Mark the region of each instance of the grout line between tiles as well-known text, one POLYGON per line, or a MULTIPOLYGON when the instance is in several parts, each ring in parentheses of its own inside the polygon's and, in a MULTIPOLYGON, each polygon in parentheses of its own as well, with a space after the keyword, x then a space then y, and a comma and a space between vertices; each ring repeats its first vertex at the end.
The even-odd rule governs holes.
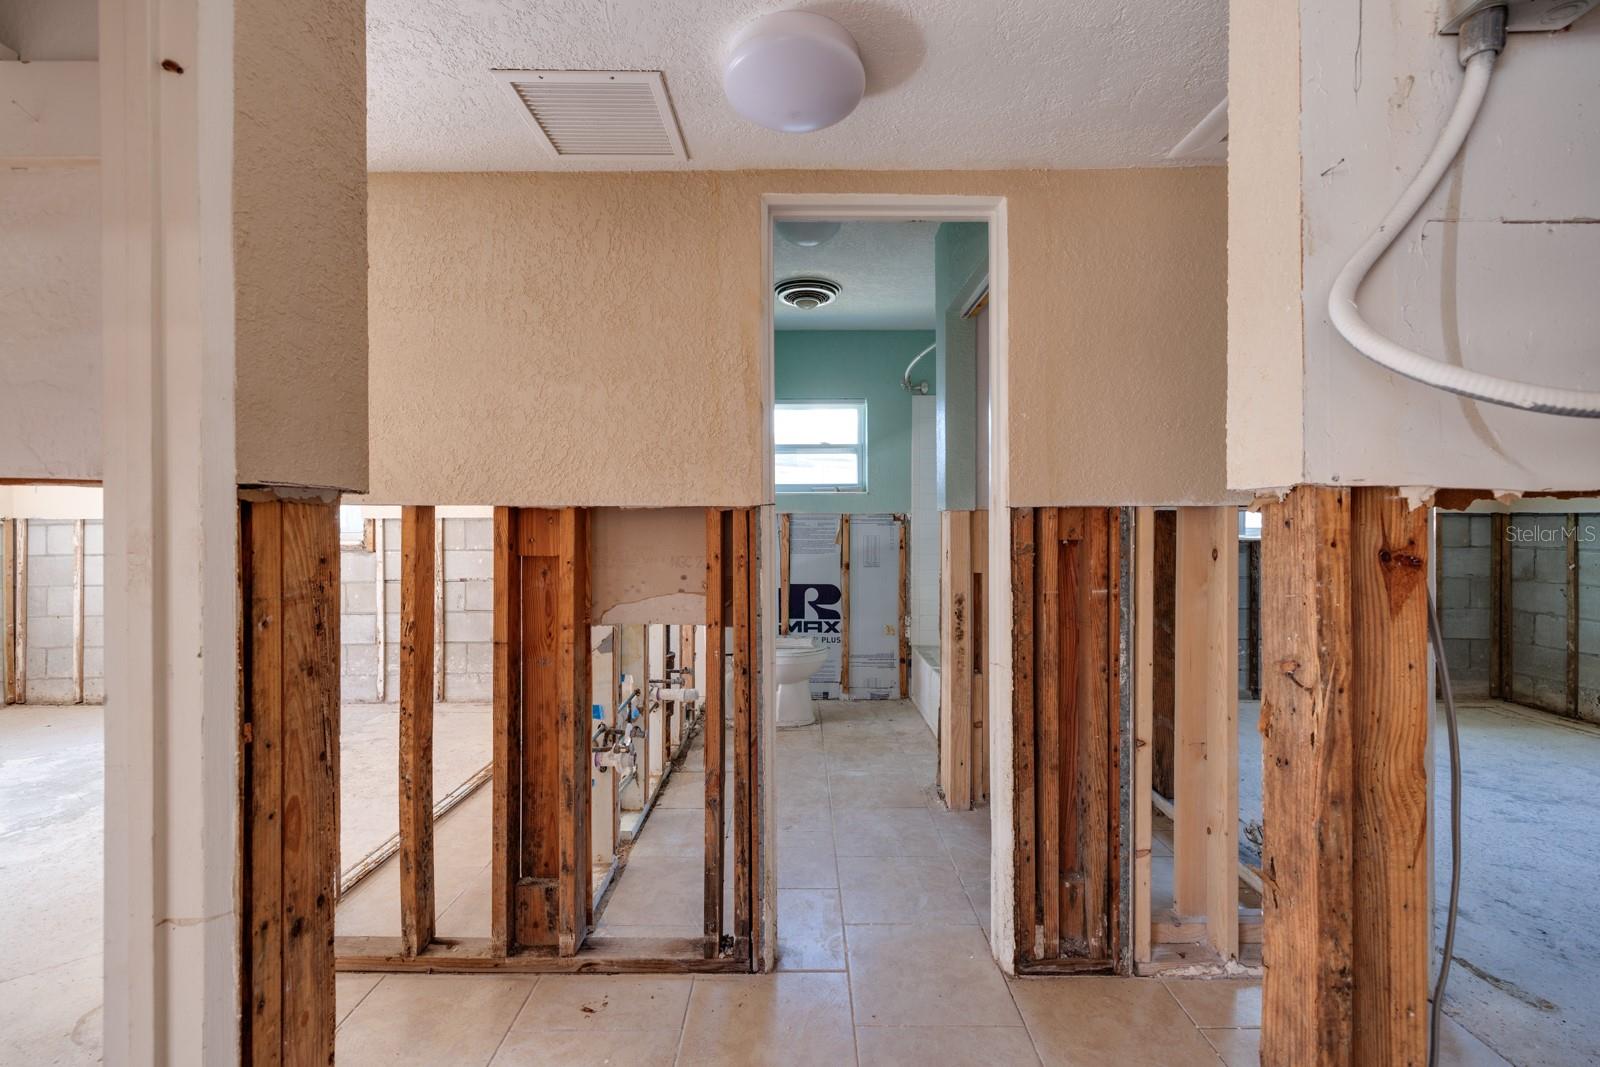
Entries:
POLYGON ((349 1010, 345 1013, 336 1026, 336 1031, 342 1027, 371 995, 389 975, 380 975, 378 982, 373 983, 349 1010))
POLYGON ((532 997, 543 981, 543 976, 535 976, 534 982, 530 987, 523 1001, 511 1016, 506 1028, 488 1058, 484 1061, 485 1067, 489 1067, 500 1052, 511 1030, 526 1008, 532 997))

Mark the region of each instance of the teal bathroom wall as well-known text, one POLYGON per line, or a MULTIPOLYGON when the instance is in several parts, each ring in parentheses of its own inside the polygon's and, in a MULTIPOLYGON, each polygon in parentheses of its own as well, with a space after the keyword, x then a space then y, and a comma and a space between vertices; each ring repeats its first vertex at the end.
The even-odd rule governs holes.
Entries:
POLYGON ((976 411, 976 321, 961 314, 985 288, 988 271, 988 236, 986 223, 947 223, 940 226, 935 239, 935 304, 938 343, 937 385, 938 401, 937 435, 938 445, 937 479, 939 507, 944 510, 964 510, 979 507, 975 463, 977 422, 976 411))
MULTIPOLYGON (((867 491, 863 493, 777 494, 776 505, 780 512, 862 513, 905 513, 911 510, 910 465, 912 394, 901 387, 901 376, 908 362, 936 339, 934 331, 778 331, 775 335, 775 397, 778 402, 845 400, 867 401, 867 491)), ((928 381, 932 392, 935 378, 934 354, 930 353, 919 365, 912 379, 928 381)))

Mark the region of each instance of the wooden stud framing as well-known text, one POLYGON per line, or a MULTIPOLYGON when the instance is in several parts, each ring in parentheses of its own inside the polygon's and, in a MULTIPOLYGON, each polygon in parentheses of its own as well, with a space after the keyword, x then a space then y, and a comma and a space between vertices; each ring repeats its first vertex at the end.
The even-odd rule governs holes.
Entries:
POLYGON ((518 877, 517 844, 521 831, 521 804, 523 747, 522 682, 522 625, 521 598, 523 562, 518 535, 517 509, 496 506, 493 519, 494 552, 493 603, 493 803, 491 846, 491 933, 489 948, 492 955, 505 958, 512 949, 512 925, 516 907, 516 885, 518 877))
POLYGON ((897 515, 898 537, 898 596, 896 622, 898 634, 898 692, 901 699, 908 699, 911 661, 910 626, 909 547, 909 523, 906 515, 897 515))
POLYGON ((970 596, 968 606, 970 666, 969 728, 968 759, 970 764, 971 796, 974 804, 987 802, 989 794, 988 727, 989 696, 987 683, 988 637, 987 613, 989 552, 988 513, 985 509, 970 512, 971 529, 970 544, 970 596))
POLYGON ((18 519, 7 518, 0 521, 0 611, 4 616, 4 702, 8 704, 20 703, 18 684, 17 629, 18 615, 16 543, 18 519))
POLYGON ((1039 959, 1060 957, 1062 765, 1062 667, 1064 650, 1062 636, 1062 539, 1059 508, 1043 508, 1035 510, 1037 567, 1035 583, 1035 708, 1036 730, 1035 750, 1038 860, 1038 901, 1042 930, 1039 959))
MULTIPOLYGON (((495 661, 491 937, 440 940, 409 947, 402 938, 339 938, 337 966, 340 971, 473 973, 738 973, 759 967, 762 954, 760 748, 758 735, 761 635, 760 509, 707 509, 707 627, 704 641, 705 666, 696 679, 705 700, 706 760, 706 863, 704 932, 695 938, 587 939, 589 870, 588 784, 589 622, 586 515, 582 509, 521 509, 495 508, 495 661), (734 859, 731 930, 724 915, 725 838, 731 808, 734 859), (724 625, 733 622, 734 691, 723 691, 724 625), (553 880, 538 865, 548 859, 552 812, 560 856, 553 880), (729 704, 734 743, 732 789, 724 774, 729 704), (553 801, 548 786, 552 766, 559 781, 553 801)), ((689 661, 703 640, 684 632, 679 651, 689 661)))
POLYGON ((851 543, 851 517, 847 513, 840 516, 839 537, 840 543, 841 635, 840 697, 848 700, 850 687, 851 633, 852 622, 851 603, 850 559, 851 543))
POLYGON ((1174 888, 1178 915, 1204 918, 1207 924, 1206 940, 1224 962, 1237 957, 1237 856, 1238 514, 1236 507, 1184 507, 1177 511, 1175 638, 1174 888))
POLYGON ((249 627, 242 637, 242 765, 243 811, 242 944, 243 1048, 250 1063, 331 1063, 335 1026, 333 912, 338 889, 337 752, 339 733, 339 664, 338 528, 336 504, 304 501, 262 500, 241 503, 240 566, 249 627))
POLYGON ((1267 830, 1263 859, 1265 979, 1261 1059, 1269 1067, 1423 1062, 1425 1056, 1429 938, 1426 766, 1430 695, 1427 690, 1426 603, 1427 510, 1409 507, 1393 490, 1375 487, 1350 490, 1303 486, 1264 506, 1262 551, 1264 663, 1262 718, 1264 812, 1267 830))
POLYGON ((972 511, 946 511, 941 513, 942 533, 940 695, 940 785, 950 810, 969 810, 972 805, 972 578, 972 511))
POLYGON ((738 590, 747 603, 750 616, 747 643, 742 647, 748 663, 748 697, 744 733, 747 751, 747 771, 743 788, 748 803, 747 832, 747 862, 742 871, 747 880, 752 928, 749 955, 751 971, 759 971, 767 960, 761 869, 763 853, 763 794, 760 712, 763 699, 763 636, 767 629, 762 613, 763 551, 761 508, 748 508, 749 563, 747 580, 738 590))
POLYGON ((1152 790, 1169 799, 1174 795, 1175 679, 1176 650, 1174 641, 1176 586, 1176 512, 1173 508, 1154 511, 1152 531, 1153 546, 1152 707, 1152 790))
POLYGON ((416 956, 433 940, 435 929, 433 786, 433 748, 437 524, 432 506, 404 506, 399 524, 401 545, 399 663, 399 863, 402 943, 406 956, 416 956))
POLYGON ((732 513, 732 604, 734 652, 733 732, 734 736, 733 838, 734 856, 734 934, 736 951, 750 952, 754 914, 754 857, 752 853, 753 749, 752 665, 751 661, 752 629, 750 590, 754 568, 751 548, 753 512, 747 509, 735 509, 732 513))
POLYGON ((1033 836, 1035 858, 1030 886, 1018 885, 1018 967, 1024 973, 1106 972, 1122 966, 1120 902, 1126 881, 1120 873, 1120 720, 1121 532, 1119 511, 1105 508, 1038 508, 1013 510, 1013 684, 1031 679, 1032 706, 1015 690, 1012 705, 1032 712, 1032 732, 1015 734, 1017 769, 1031 768, 1033 819, 1019 821, 1033 836), (1030 548, 1033 561, 1031 590, 1017 572, 1030 548), (1029 669, 1015 675, 1019 662, 1029 669), (1030 655, 1018 649, 1030 642, 1030 655))
POLYGON ((512 939, 515 946, 555 948, 561 957, 575 954, 587 934, 588 836, 589 603, 587 513, 581 509, 516 509, 514 549, 519 556, 521 577, 512 610, 520 612, 521 746, 520 834, 512 850, 518 866, 512 939))
POLYGON ((1134 637, 1133 804, 1133 958, 1136 965, 1152 959, 1151 890, 1153 734, 1155 645, 1155 514, 1153 508, 1141 507, 1136 511, 1134 541, 1134 637))
POLYGON ((704 703, 703 728, 705 743, 705 814, 704 837, 705 875, 703 897, 705 952, 708 957, 718 955, 723 925, 723 907, 725 820, 725 786, 724 782, 727 696, 724 691, 724 675, 726 611, 730 593, 726 563, 732 526, 726 512, 715 508, 706 510, 706 589, 707 619, 705 643, 705 678, 699 681, 704 703))
POLYGON ((1034 508, 1016 508, 1012 514, 1011 588, 1012 592, 1012 662, 1013 678, 1012 711, 1015 845, 1013 859, 1017 901, 1015 916, 1015 950, 1018 963, 1034 960, 1038 910, 1036 844, 1035 703, 1035 580, 1036 564, 1034 508))

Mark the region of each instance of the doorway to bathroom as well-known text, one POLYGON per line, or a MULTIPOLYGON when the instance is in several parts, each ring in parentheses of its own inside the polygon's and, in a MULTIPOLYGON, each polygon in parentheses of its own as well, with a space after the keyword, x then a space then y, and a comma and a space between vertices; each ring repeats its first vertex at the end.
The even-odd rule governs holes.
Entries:
POLYGON ((769 196, 765 239, 767 311, 772 566, 762 589, 777 625, 768 628, 774 763, 769 805, 776 845, 777 967, 828 970, 857 966, 859 954, 891 960, 931 944, 979 960, 1011 939, 996 928, 994 876, 1010 866, 1009 736, 995 736, 989 709, 1004 711, 1009 691, 1009 648, 987 636, 1008 633, 1009 588, 987 578, 1010 553, 1005 500, 1003 204, 987 198, 769 196), (998 841, 1007 863, 990 864, 998 841))

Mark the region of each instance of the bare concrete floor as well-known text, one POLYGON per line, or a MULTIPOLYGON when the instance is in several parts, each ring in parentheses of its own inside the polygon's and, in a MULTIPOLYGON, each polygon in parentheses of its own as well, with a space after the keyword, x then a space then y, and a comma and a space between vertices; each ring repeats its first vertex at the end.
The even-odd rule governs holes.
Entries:
MULTIPOLYGON (((1600 867, 1600 728, 1502 702, 1474 702, 1461 704, 1463 783, 1463 874, 1457 938, 1445 1012, 1515 1067, 1559 1067, 1600 1062, 1600 934, 1592 914, 1600 867)), ((1436 722, 1434 774, 1436 946, 1442 939, 1449 878, 1448 753, 1441 710, 1436 722)), ((1261 819, 1259 703, 1240 701, 1240 822, 1261 819)))
MULTIPOLYGON (((341 802, 340 819, 341 867, 346 871, 398 832, 398 706, 394 704, 347 704, 342 707, 341 738, 341 802)), ((491 705, 479 703, 450 703, 436 705, 434 731, 434 794, 436 802, 492 761, 491 705)))
POLYGON ((103 716, 101 707, 0 706, 0 1064, 95 1064, 102 1059, 103 716))
MULTIPOLYGON (((104 709, 99 706, 0 706, 0 962, 0 1065, 91 1064, 101 1062, 104 709)), ((369 850, 394 831, 397 821, 397 725, 395 705, 352 704, 342 707, 343 850, 369 850)), ((436 792, 442 796, 488 761, 489 742, 487 705, 439 705, 436 724, 436 792)), ((480 851, 487 854, 487 833, 480 851)))

